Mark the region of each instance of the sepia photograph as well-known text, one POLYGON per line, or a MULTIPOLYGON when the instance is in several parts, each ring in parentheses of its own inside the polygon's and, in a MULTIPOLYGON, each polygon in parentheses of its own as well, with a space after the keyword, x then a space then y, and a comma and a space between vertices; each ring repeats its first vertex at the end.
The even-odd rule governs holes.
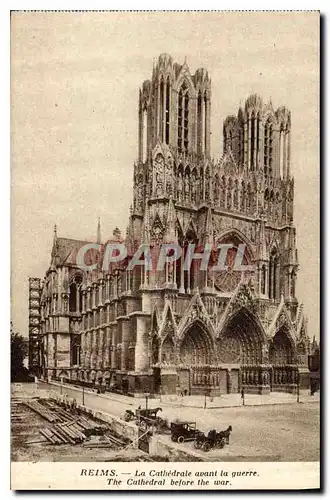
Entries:
POLYGON ((11 437, 12 489, 308 489, 319 489, 320 479, 320 160, 319 156, 320 20, 319 11, 181 11, 117 12, 105 11, 11 11, 11 437))

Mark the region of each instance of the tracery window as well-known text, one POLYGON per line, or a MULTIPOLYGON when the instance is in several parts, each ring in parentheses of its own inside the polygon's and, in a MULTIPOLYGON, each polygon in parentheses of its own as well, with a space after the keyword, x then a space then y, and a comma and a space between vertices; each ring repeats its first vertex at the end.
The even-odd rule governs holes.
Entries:
POLYGON ((189 140, 189 96, 188 89, 185 82, 184 82, 181 87, 179 94, 178 105, 178 148, 180 152, 188 152, 189 140))
POLYGON ((264 172, 266 176, 270 177, 272 176, 273 144, 273 133, 272 124, 270 120, 271 119, 268 119, 265 125, 264 130, 264 172))
POLYGON ((76 275, 72 280, 69 286, 69 312, 81 312, 82 308, 82 294, 81 287, 82 279, 80 275, 76 275))
POLYGON ((201 154, 202 152, 203 145, 202 132, 202 95, 200 91, 198 95, 197 106, 197 117, 198 137, 198 153, 201 154))
POLYGON ((254 165, 255 145, 255 123, 256 121, 254 113, 253 113, 251 118, 250 125, 251 129, 250 138, 250 166, 251 170, 254 170, 254 165))
POLYGON ((170 84, 169 77, 167 78, 166 87, 166 91, 165 110, 165 140, 166 144, 169 144, 170 126, 170 84))
POLYGON ((261 293, 264 294, 266 293, 266 267, 267 266, 263 265, 261 271, 261 293))
POLYGON ((278 297, 278 280, 279 258, 277 253, 275 249, 274 249, 271 254, 269 264, 269 284, 268 288, 269 296, 270 299, 277 299, 278 297))
POLYGON ((164 122, 164 83, 163 78, 160 83, 160 136, 163 140, 164 122))

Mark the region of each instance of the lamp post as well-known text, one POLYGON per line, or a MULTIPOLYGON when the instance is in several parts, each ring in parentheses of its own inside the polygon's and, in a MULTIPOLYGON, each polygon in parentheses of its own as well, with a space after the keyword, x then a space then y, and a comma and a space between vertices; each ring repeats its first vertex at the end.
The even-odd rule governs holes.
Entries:
POLYGON ((205 387, 204 394, 204 409, 206 409, 207 403, 207 396, 208 392, 207 387, 207 376, 205 373, 204 378, 204 383, 205 387))
POLYGON ((145 394, 146 406, 146 411, 148 408, 148 399, 150 395, 149 393, 145 393, 144 396, 145 394))
POLYGON ((297 379, 297 403, 300 403, 300 374, 298 370, 297 379))
POLYGON ((85 393, 84 389, 85 387, 84 382, 84 378, 82 381, 82 403, 84 407, 85 403, 85 393))

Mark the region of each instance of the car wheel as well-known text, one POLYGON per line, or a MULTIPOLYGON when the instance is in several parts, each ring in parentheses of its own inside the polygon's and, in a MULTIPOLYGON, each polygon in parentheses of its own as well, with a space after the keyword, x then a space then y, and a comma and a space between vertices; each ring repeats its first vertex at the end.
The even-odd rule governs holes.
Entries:
POLYGON ((200 449, 202 445, 203 444, 199 441, 195 440, 194 442, 194 446, 196 449, 200 449))
POLYGON ((145 421, 141 421, 140 424, 140 426, 141 430, 145 430, 147 429, 147 425, 145 421))
POLYGON ((184 436, 180 436, 177 438, 177 442, 179 443, 183 443, 185 439, 184 440, 184 436))
POLYGON ((173 442, 177 442, 178 437, 175 435, 171 435, 171 439, 173 442))

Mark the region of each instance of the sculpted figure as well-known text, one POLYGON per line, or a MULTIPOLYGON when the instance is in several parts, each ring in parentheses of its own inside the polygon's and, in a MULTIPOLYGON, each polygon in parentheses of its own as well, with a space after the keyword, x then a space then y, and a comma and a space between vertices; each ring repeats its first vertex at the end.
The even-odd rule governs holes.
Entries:
POLYGON ((185 175, 185 183, 184 187, 185 191, 185 200, 188 201, 189 201, 189 176, 187 175, 185 175))
POLYGON ((182 201, 183 187, 183 183, 182 174, 183 173, 179 172, 178 181, 178 185, 177 190, 178 200, 181 201, 182 201))

